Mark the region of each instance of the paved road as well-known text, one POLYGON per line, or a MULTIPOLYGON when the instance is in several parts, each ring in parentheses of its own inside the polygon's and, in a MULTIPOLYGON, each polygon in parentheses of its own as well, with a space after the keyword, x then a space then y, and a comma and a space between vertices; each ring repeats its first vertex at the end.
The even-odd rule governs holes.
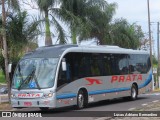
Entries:
MULTIPOLYGON (((130 101, 126 99, 120 99, 108 100, 99 102, 92 104, 89 105, 89 107, 82 110, 75 110, 73 107, 69 107, 57 109, 51 109, 50 111, 46 112, 45 113, 46 116, 53 116, 51 115, 58 116, 64 116, 64 117, 69 115, 70 116, 74 114, 76 117, 76 115, 77 113, 80 117, 79 113, 83 115, 85 116, 86 115, 91 114, 95 117, 93 114, 96 114, 97 111, 98 114, 96 115, 104 113, 105 115, 107 112, 108 111, 122 111, 135 110, 135 108, 139 108, 146 105, 151 102, 155 102, 159 100, 160 100, 160 93, 152 93, 150 94, 140 95, 136 101, 130 101), (95 111, 96 112, 89 112, 91 111, 95 111), (63 112, 66 110, 68 112, 63 112), (103 112, 98 112, 100 111, 105 111, 103 112), (79 111, 76 113, 75 112, 79 111)), ((19 109, 18 111, 40 112, 39 108, 25 108, 23 109, 19 109)), ((66 120, 65 117, 64 120, 66 120)))

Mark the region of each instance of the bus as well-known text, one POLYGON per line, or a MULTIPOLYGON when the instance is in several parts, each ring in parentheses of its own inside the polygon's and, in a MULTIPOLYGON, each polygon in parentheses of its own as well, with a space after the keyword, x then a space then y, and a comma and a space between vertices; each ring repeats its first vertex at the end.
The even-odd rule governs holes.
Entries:
POLYGON ((50 108, 56 108, 75 105, 79 109, 86 107, 90 103, 97 102, 102 100, 118 98, 122 97, 126 98, 127 97, 132 100, 136 100, 139 94, 143 94, 152 90, 152 72, 151 67, 150 56, 147 51, 127 49, 116 46, 90 46, 74 45, 59 45, 47 46, 38 48, 34 51, 26 54, 19 62, 16 68, 13 78, 12 82, 11 97, 11 103, 12 107, 16 108, 31 107, 37 107, 43 110, 47 110, 50 108))

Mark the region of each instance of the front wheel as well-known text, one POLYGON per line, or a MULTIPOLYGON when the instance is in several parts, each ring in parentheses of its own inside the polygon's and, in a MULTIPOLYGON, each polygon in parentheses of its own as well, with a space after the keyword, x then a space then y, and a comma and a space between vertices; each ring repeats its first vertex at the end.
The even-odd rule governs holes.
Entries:
POLYGON ((77 109, 81 109, 85 107, 86 105, 87 107, 87 101, 84 91, 80 90, 78 93, 77 98, 77 109))
POLYGON ((43 111, 48 111, 49 109, 49 107, 40 107, 40 110, 43 111))
POLYGON ((137 87, 134 85, 132 85, 131 90, 131 100, 136 100, 138 95, 137 92, 138 94, 137 87))

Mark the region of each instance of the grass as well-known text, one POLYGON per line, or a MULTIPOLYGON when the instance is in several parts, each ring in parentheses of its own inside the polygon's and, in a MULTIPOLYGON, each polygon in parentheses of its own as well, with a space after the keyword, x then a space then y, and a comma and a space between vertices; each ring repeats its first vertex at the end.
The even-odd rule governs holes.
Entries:
POLYGON ((9 110, 13 109, 12 108, 11 105, 7 102, 5 103, 1 103, 0 106, 0 111, 9 110))
POLYGON ((5 77, 2 71, 0 69, 0 83, 6 83, 5 77))
POLYGON ((153 91, 154 92, 160 92, 160 89, 158 88, 153 91))

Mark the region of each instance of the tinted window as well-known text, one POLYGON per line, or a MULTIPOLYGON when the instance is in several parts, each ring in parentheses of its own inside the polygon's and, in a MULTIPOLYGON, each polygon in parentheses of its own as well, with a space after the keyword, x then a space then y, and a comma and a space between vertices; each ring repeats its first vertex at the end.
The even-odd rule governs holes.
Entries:
POLYGON ((60 66, 59 75, 59 80, 58 85, 60 85, 71 82, 78 79, 88 77, 103 76, 118 75, 133 74, 138 73, 136 74, 144 73, 148 72, 150 68, 150 60, 148 55, 140 55, 132 54, 134 55, 120 54, 114 54, 106 53, 108 54, 96 53, 69 53, 63 57, 66 59, 67 67, 67 71, 63 72, 60 66))
POLYGON ((139 74, 143 74, 148 72, 150 68, 150 59, 148 55, 140 55, 132 54, 134 55, 129 55, 129 68, 130 74, 138 73, 139 74))
POLYGON ((117 56, 112 54, 104 54, 104 55, 103 59, 104 57, 104 62, 105 70, 104 68, 105 72, 105 76, 109 75, 118 74, 119 74, 119 70, 118 66, 117 62, 118 64, 117 60, 117 56))
POLYGON ((117 55, 118 67, 119 67, 120 75, 124 75, 129 73, 128 59, 127 55, 123 54, 119 55, 117 55))

